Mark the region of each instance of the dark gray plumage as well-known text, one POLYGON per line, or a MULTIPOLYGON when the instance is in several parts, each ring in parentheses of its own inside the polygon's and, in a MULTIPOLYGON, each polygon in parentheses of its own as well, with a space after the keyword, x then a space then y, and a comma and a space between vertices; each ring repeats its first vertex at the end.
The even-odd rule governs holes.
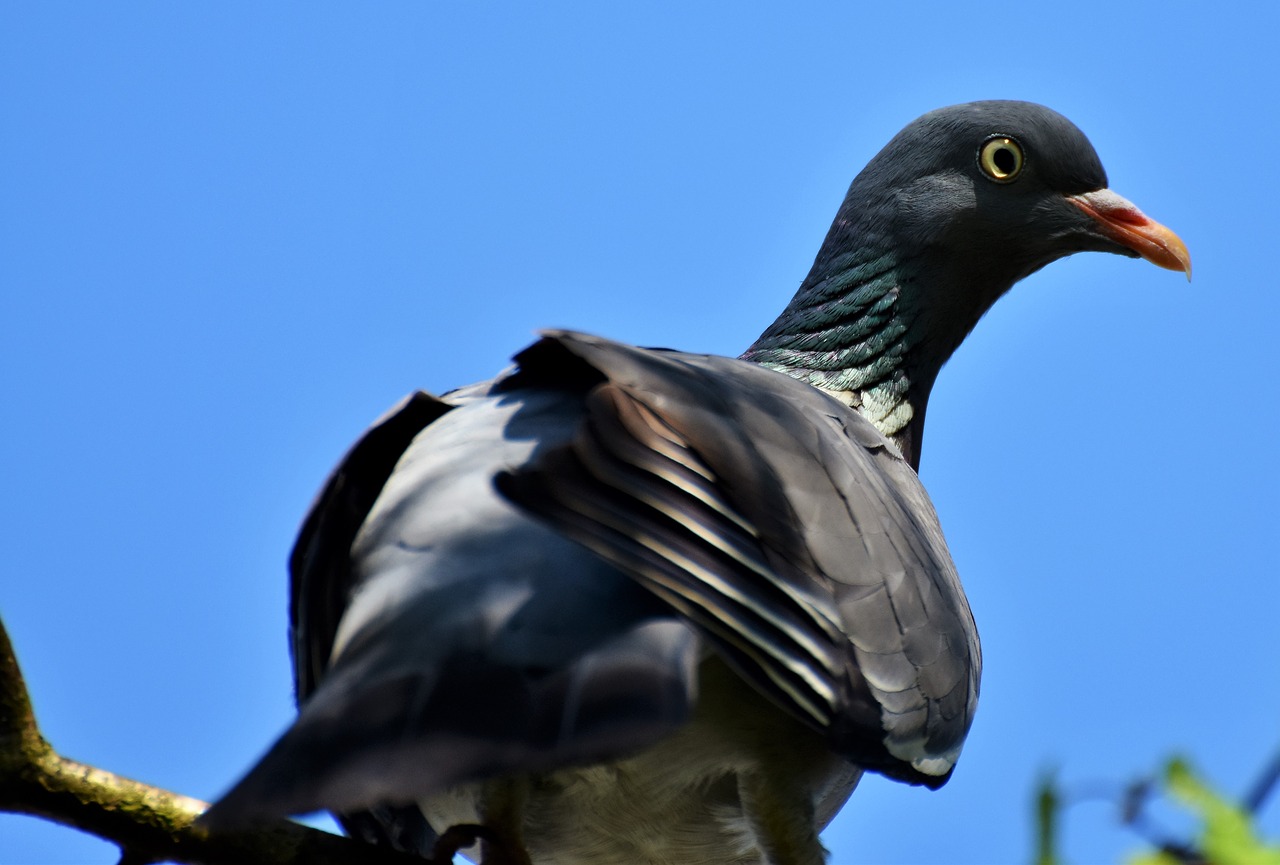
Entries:
POLYGON ((300 719, 204 818, 214 827, 328 807, 361 836, 424 853, 454 823, 485 822, 498 848, 552 863, 820 863, 819 833, 866 770, 937 788, 950 777, 976 708, 981 660, 976 630, 932 507, 916 476, 926 400, 939 368, 988 307, 1017 280, 1061 256, 1083 250, 1116 252, 1191 271, 1182 242, 1112 192, 1088 140, 1062 116, 1027 102, 985 102, 937 110, 905 128, 855 179, 808 277, 786 310, 740 360, 634 347, 567 331, 547 332, 503 377, 438 398, 415 393, 367 432, 331 477, 304 525, 292 559, 292 621, 300 719))

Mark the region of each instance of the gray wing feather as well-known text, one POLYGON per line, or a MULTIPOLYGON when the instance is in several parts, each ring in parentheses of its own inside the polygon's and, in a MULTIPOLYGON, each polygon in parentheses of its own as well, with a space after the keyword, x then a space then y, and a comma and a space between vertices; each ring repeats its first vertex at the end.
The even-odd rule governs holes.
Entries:
POLYGON ((350 546, 405 448, 421 430, 453 407, 449 404, 422 391, 411 394, 378 419, 345 456, 327 480, 307 514, 291 554, 290 621, 296 695, 299 702, 311 694, 326 669, 333 640, 352 587, 350 546))
MULTIPOLYGON (((470 396, 458 407, 446 407, 408 439, 361 519, 339 517, 360 510, 342 491, 368 488, 379 475, 358 471, 381 446, 362 440, 322 493, 302 537, 358 526, 348 547, 317 537, 294 560, 299 680, 318 670, 319 685, 301 705, 299 718, 263 758, 205 817, 209 826, 232 825, 251 815, 365 808, 373 803, 403 804, 470 780, 503 772, 538 771, 630 753, 674 731, 689 717, 699 643, 693 630, 650 592, 590 552, 522 512, 496 493, 491 480, 501 470, 520 465, 575 430, 581 411, 581 397, 555 390, 504 396, 470 396), (332 602, 339 614, 333 630, 314 627, 333 620, 332 602)), ((380 822, 354 813, 349 821, 358 832, 380 822)))
POLYGON ((913 470, 868 421, 810 386, 758 366, 732 359, 636 348, 581 334, 556 331, 518 357, 522 369, 507 386, 538 380, 540 367, 562 369, 576 357, 604 379, 577 438, 498 483, 503 492, 651 587, 688 616, 752 682, 799 717, 824 730, 845 756, 902 779, 937 786, 949 777, 976 706, 981 659, 976 629, 932 507, 913 470), (642 415, 693 468, 700 497, 715 497, 704 518, 682 484, 663 478, 664 457, 634 434, 637 424, 602 420, 608 413, 642 415), (694 528, 674 526, 655 499, 693 515, 694 528), (649 468, 642 485, 607 461, 610 453, 630 467, 649 468), (732 592, 720 584, 732 576, 732 592))
POLYGON ((913 471, 867 421, 804 383, 746 362, 627 346, 583 335, 556 331, 519 355, 515 372, 439 399, 418 393, 373 426, 329 479, 307 519, 292 558, 292 621, 300 718, 259 763, 204 819, 227 826, 254 815, 380 807, 380 812, 347 815, 355 832, 393 830, 418 841, 426 828, 400 819, 398 805, 479 777, 616 758, 667 735, 689 718, 701 643, 708 642, 768 697, 822 733, 850 761, 905 780, 937 787, 949 776, 976 705, 980 656, 973 622, 931 506, 913 471))

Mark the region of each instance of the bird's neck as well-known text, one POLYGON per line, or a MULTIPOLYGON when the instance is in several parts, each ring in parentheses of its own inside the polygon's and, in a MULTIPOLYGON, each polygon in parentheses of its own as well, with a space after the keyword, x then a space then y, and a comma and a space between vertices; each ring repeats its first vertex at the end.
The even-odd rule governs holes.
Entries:
POLYGON ((938 345, 929 339, 927 323, 920 320, 921 305, 903 299, 917 297, 922 287, 917 283, 929 269, 887 254, 862 251, 820 258, 785 311, 741 357, 807 382, 855 409, 896 445, 911 465, 918 468, 924 416, 930 389, 942 365, 956 345, 938 345))

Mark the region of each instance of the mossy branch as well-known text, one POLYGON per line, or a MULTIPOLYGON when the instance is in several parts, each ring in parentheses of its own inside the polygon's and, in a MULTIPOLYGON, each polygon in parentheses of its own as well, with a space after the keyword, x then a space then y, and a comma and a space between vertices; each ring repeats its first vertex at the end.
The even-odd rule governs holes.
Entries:
POLYGON ((201 865, 302 865, 422 865, 426 860, 316 830, 285 820, 267 822, 247 831, 212 833, 194 822, 207 807, 207 803, 132 780, 63 757, 41 736, 19 664, 2 621, 0 621, 0 811, 31 815, 84 831, 116 844, 121 849, 121 865, 140 865, 164 861, 201 865))

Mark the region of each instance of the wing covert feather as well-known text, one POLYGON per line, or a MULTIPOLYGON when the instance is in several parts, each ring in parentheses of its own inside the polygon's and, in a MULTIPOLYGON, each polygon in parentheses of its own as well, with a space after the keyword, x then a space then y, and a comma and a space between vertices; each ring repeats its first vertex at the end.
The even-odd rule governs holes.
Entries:
POLYGON ((811 386, 745 361, 633 347, 571 332, 555 331, 517 357, 519 370, 499 388, 546 380, 576 362, 592 369, 569 377, 590 384, 586 421, 572 443, 527 468, 499 476, 500 491, 637 579, 693 621, 750 681, 797 716, 827 733, 834 746, 851 759, 905 780, 937 786, 949 778, 976 705, 981 658, 975 626, 931 504, 913 470, 868 421, 811 386))

